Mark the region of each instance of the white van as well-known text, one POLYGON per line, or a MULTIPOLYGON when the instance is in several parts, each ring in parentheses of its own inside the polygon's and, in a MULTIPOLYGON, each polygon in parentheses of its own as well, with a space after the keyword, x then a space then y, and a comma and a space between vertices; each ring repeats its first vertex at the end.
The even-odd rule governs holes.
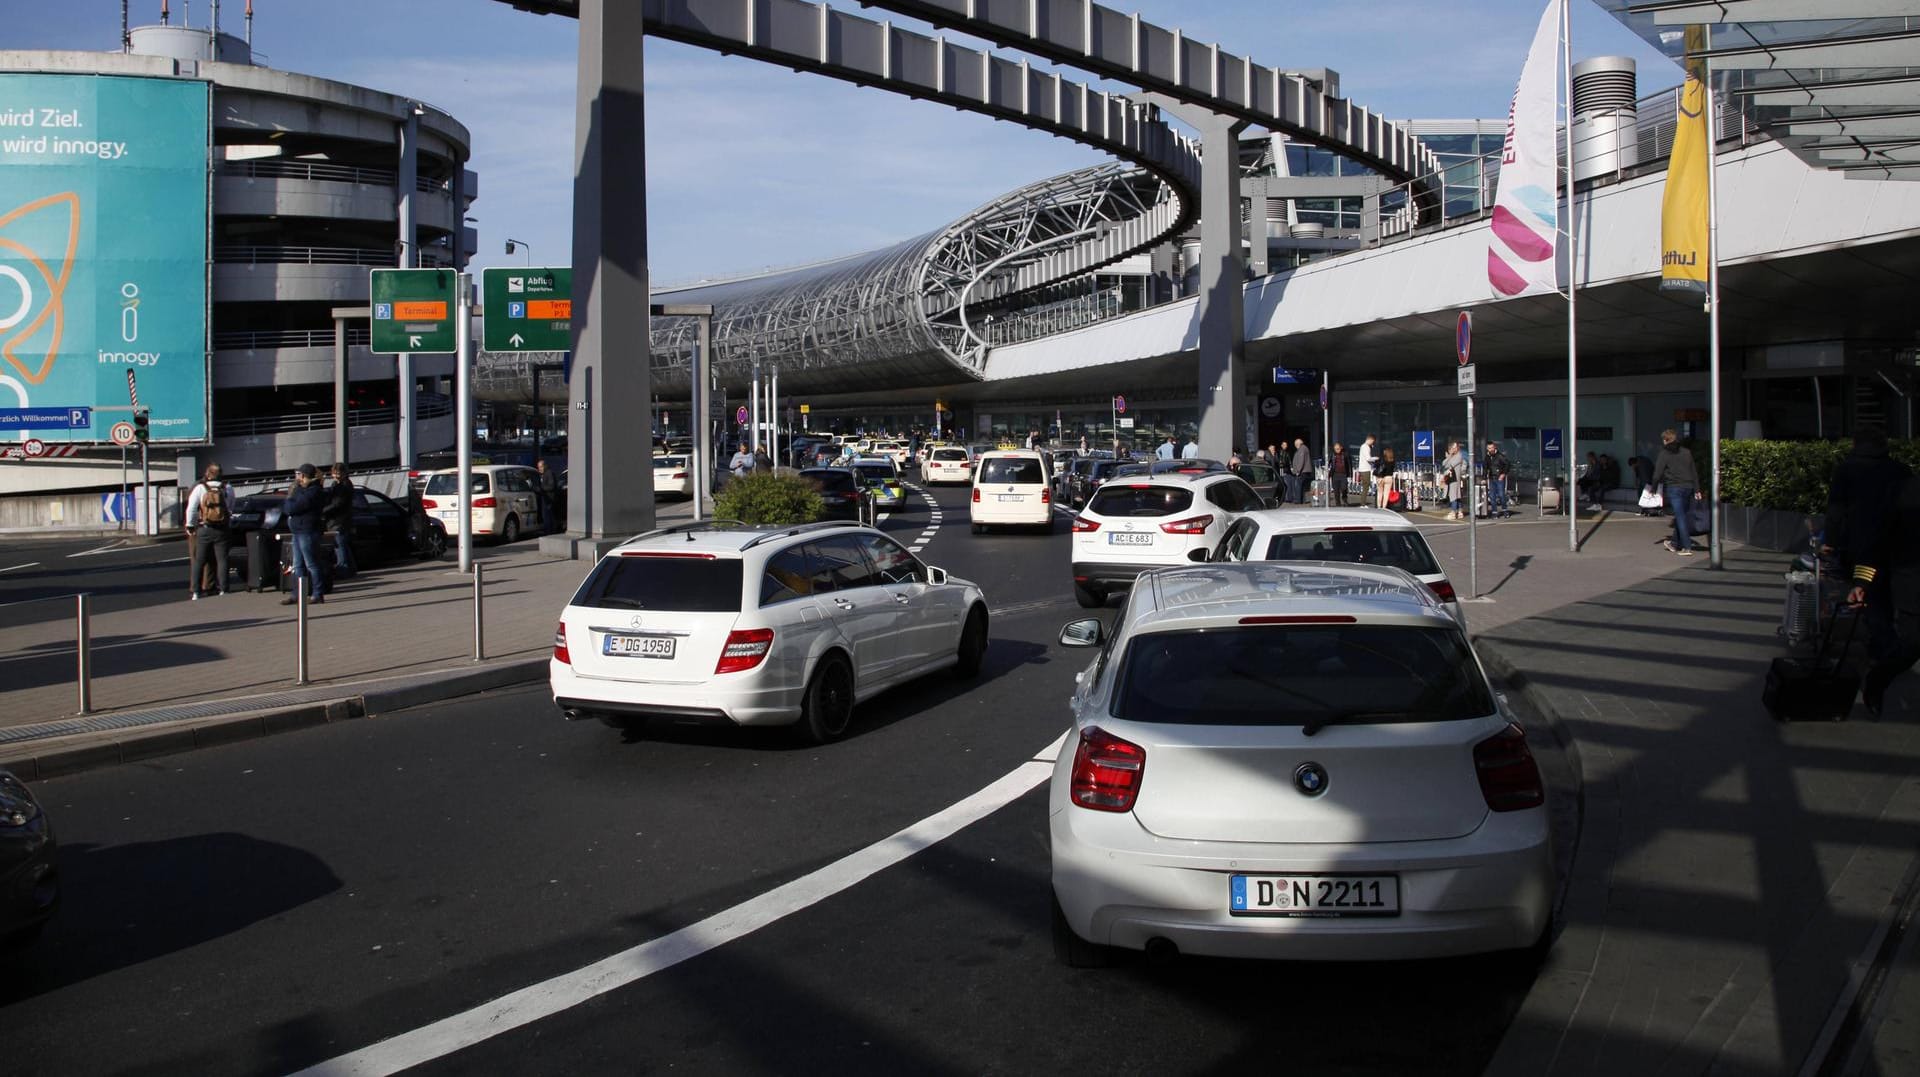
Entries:
POLYGON ((977 535, 990 527, 1011 525, 1034 527, 1051 530, 1052 514, 1051 474, 1047 459, 1041 452, 1025 450, 988 451, 980 456, 973 469, 971 503, 972 530, 977 535))

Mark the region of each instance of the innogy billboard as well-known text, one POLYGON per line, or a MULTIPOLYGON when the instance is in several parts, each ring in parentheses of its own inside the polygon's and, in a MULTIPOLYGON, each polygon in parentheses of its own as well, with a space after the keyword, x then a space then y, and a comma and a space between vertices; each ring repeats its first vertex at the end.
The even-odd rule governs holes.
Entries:
POLYGON ((195 80, 67 74, 0 74, 0 441, 106 442, 114 422, 127 420, 134 400, 149 411, 153 441, 205 441, 208 437, 207 239, 209 135, 209 84, 195 80))

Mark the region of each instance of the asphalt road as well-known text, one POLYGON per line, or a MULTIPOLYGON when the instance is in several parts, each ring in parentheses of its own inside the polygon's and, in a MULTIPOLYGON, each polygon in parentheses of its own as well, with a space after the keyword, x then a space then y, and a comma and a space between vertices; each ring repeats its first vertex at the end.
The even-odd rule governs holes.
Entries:
POLYGON ((181 539, 148 543, 129 537, 96 536, 83 538, 47 537, 10 537, 0 540, 0 604, 32 602, 0 609, 0 618, 9 623, 28 623, 73 617, 72 596, 85 590, 93 595, 91 606, 97 612, 111 612, 144 607, 157 602, 187 599, 187 546, 181 539))
MULTIPOLYGON (((857 852, 981 790, 1039 753, 1066 728, 1065 700, 1082 658, 1053 644, 1060 623, 1080 615, 1068 592, 1064 522, 1052 534, 970 536, 962 490, 942 490, 938 530, 923 504, 884 522, 954 574, 982 582, 996 611, 985 672, 974 682, 938 675, 863 704, 849 740, 823 748, 803 748, 781 732, 656 727, 639 737, 561 720, 536 686, 39 783, 60 832, 67 905, 38 945, 0 961, 0 1016, 8 1074, 288 1072, 354 1051, 684 928, 857 852)), ((1528 985, 1492 961, 1337 966, 1184 960, 1163 968, 1134 959, 1108 970, 1069 970, 1054 961, 1049 938, 1044 786, 940 842, 761 929, 586 1002, 428 1062, 428 1071, 490 1073, 879 1073, 1044 1072, 1068 1067, 1157 1074, 1305 1068, 1321 1074, 1479 1071, 1528 985)))

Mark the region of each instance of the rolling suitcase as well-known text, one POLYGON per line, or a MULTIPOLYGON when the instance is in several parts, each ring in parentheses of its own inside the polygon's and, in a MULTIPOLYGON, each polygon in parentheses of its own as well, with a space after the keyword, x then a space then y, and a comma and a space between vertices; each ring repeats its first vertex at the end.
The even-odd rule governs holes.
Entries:
POLYGON ((1845 669, 1846 656, 1861 618, 1857 613, 1849 616, 1850 626, 1846 641, 1836 656, 1830 658, 1827 653, 1839 615, 1829 621, 1818 653, 1812 658, 1781 657, 1772 659, 1763 690, 1762 703, 1776 721, 1843 721, 1849 715, 1860 686, 1860 676, 1845 669))
POLYGON ((247 531, 245 539, 245 572, 243 582, 246 591, 259 592, 277 589, 280 572, 279 543, 270 535, 264 534, 258 530, 247 531))
POLYGON ((1792 647, 1812 640, 1817 636, 1820 619, 1820 579, 1818 573, 1796 570, 1785 573, 1786 588, 1781 625, 1777 632, 1792 647))

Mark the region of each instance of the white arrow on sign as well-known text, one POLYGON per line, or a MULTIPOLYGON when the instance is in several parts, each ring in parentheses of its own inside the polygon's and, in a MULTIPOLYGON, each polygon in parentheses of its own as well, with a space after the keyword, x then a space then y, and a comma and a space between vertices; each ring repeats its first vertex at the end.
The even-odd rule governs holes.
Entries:
POLYGON ((516 333, 508 338, 509 343, 515 347, 520 347, 526 340, 520 334, 516 333))
POLYGON ((421 346, 421 337, 417 335, 410 335, 408 339, 411 347, 417 348, 421 346))

